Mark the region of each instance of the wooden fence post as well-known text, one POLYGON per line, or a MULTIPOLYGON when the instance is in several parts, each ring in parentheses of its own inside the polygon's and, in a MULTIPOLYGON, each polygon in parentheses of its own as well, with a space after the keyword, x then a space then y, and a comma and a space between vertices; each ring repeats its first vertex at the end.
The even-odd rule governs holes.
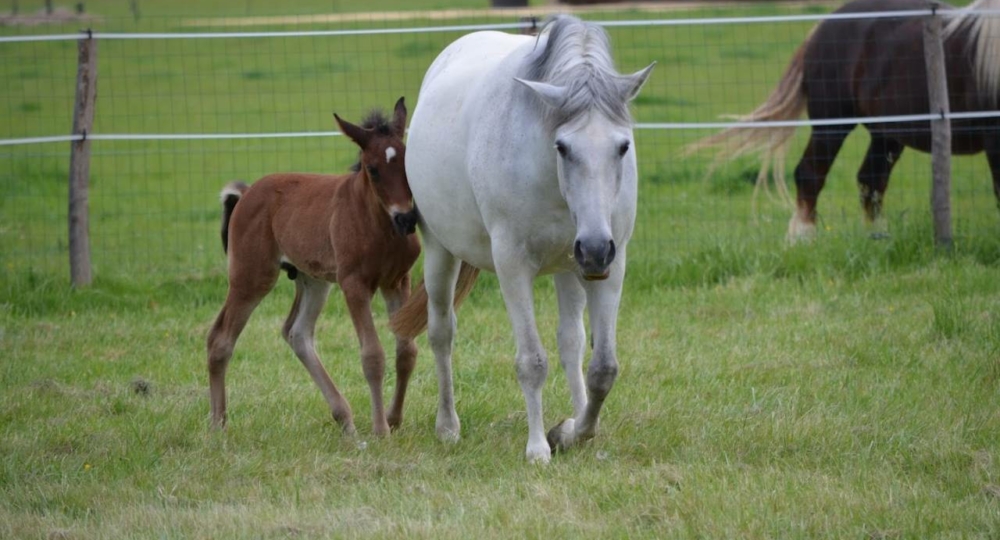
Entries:
POLYGON ((92 281, 89 234, 89 185, 90 151, 91 142, 87 137, 93 125, 97 78, 97 43, 91 36, 78 41, 78 69, 73 124, 73 134, 82 135, 82 140, 71 141, 71 150, 69 180, 69 246, 71 279, 73 287, 82 287, 90 285, 92 281))
POLYGON ((943 43, 941 17, 937 15, 938 4, 931 2, 931 9, 935 12, 924 20, 923 40, 928 89, 930 101, 930 113, 941 117, 931 121, 932 149, 932 174, 931 207, 933 216, 935 241, 940 248, 950 248, 953 240, 951 224, 950 192, 951 176, 951 131, 950 120, 945 117, 950 112, 943 43))

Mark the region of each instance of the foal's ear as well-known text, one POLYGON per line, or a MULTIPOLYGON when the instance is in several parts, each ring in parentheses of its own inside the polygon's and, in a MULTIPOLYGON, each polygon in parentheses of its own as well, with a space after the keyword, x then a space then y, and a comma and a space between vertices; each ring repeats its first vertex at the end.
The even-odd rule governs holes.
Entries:
POLYGON ((394 107, 394 113, 392 127, 393 131, 401 138, 403 137, 405 131, 407 115, 407 110, 404 101, 404 97, 400 97, 394 107))
POLYGON ((567 92, 566 88, 545 83, 527 80, 515 77, 514 79, 531 90, 547 105, 553 108, 559 108, 563 103, 567 92))
POLYGON ((366 148, 371 137, 373 131, 362 128, 344 120, 335 113, 334 114, 335 119, 342 133, 347 136, 363 149, 366 148))
POLYGON ((633 74, 625 76, 618 77, 618 83, 621 90, 624 101, 631 101, 636 97, 648 78, 656 62, 654 61, 645 68, 633 74))

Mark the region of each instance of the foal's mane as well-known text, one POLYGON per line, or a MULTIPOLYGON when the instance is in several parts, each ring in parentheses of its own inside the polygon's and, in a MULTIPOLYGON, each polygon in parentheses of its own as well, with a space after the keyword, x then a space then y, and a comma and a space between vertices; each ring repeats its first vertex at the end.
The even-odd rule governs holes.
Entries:
MULTIPOLYGON (((381 136, 389 136, 393 134, 393 130, 390 121, 381 109, 377 108, 371 110, 360 125, 363 129, 372 130, 377 134, 381 136)), ((360 151, 359 157, 356 163, 349 168, 353 172, 360 172, 361 168, 360 151)))
POLYGON ((548 37, 544 47, 529 60, 524 72, 525 79, 568 88, 567 97, 559 108, 544 107, 546 120, 555 128, 595 108, 612 120, 624 124, 631 124, 632 121, 627 102, 623 100, 618 81, 619 76, 610 53, 610 40, 605 30, 597 24, 586 22, 571 16, 561 15, 550 18, 542 32, 548 37))
POLYGON ((946 25, 943 33, 946 40, 962 30, 967 30, 969 51, 974 59, 974 71, 978 87, 989 105, 996 105, 1000 91, 1000 15, 983 15, 974 13, 975 10, 990 9, 1000 9, 1000 0, 977 0, 971 4, 958 10, 960 14, 952 18, 946 25))

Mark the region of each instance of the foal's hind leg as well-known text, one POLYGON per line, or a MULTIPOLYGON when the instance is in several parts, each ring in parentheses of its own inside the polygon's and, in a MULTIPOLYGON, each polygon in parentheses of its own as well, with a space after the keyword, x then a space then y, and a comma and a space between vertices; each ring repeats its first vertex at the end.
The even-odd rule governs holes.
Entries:
POLYGON ((207 340, 208 365, 210 389, 211 421, 213 427, 220 428, 226 424, 226 401, 225 378, 226 370, 232 355, 235 344, 255 308, 272 287, 277 277, 276 268, 273 274, 260 275, 256 284, 245 287, 235 287, 231 284, 243 281, 236 276, 230 276, 230 285, 226 300, 209 333, 207 340))
POLYGON ((871 141, 864 160, 858 173, 858 180, 861 203, 866 215, 866 219, 873 228, 873 237, 880 237, 885 235, 885 225, 881 215, 883 201, 891 171, 903 152, 904 146, 896 140, 872 133, 871 141))
MULTIPOLYGON (((401 425, 403 416, 403 406, 408 383, 416 363, 417 353, 417 348, 414 340, 410 338, 403 338, 396 335, 396 385, 394 395, 387 418, 390 429, 396 429, 401 425)), ((382 290, 389 318, 407 301, 410 295, 410 279, 408 274, 396 287, 382 290)))
POLYGON ((346 434, 351 434, 355 432, 351 408, 346 400, 339 392, 321 363, 315 349, 314 331, 317 320, 325 304, 331 285, 324 281, 313 278, 300 272, 295 279, 296 293, 292 309, 283 327, 283 335, 322 393, 332 412, 332 416, 346 434))
POLYGON ((797 208, 789 223, 788 236, 789 241, 808 239, 815 235, 816 208, 819 194, 823 188, 831 166, 845 139, 854 126, 815 126, 813 130, 809 142, 795 171, 795 178, 797 190, 797 208))

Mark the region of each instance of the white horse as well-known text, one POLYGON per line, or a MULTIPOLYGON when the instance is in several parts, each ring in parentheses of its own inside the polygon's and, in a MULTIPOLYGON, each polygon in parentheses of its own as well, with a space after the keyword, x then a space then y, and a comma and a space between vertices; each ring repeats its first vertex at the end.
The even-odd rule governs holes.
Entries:
POLYGON ((440 396, 435 430, 442 440, 458 440, 460 428, 453 395, 451 359, 456 320, 454 310, 456 283, 477 273, 461 271, 472 267, 496 272, 516 340, 516 372, 526 403, 529 434, 526 451, 527 460, 548 462, 553 447, 564 448, 595 436, 600 409, 617 376, 616 323, 626 265, 626 246, 633 231, 637 198, 637 169, 629 104, 645 82, 653 65, 631 75, 621 76, 614 69, 607 33, 600 27, 566 15, 553 19, 539 38, 482 31, 460 38, 445 49, 427 70, 410 126, 406 168, 413 196, 421 215, 420 228, 424 238, 426 295, 418 294, 394 318, 394 328, 408 327, 417 334, 426 322, 437 365, 440 396), (549 365, 537 331, 533 306, 532 280, 542 274, 555 274, 559 311, 558 346, 572 397, 574 416, 554 428, 546 438, 543 424, 542 391, 549 365), (593 354, 584 386, 582 364, 586 335, 582 312, 589 307, 593 354))

